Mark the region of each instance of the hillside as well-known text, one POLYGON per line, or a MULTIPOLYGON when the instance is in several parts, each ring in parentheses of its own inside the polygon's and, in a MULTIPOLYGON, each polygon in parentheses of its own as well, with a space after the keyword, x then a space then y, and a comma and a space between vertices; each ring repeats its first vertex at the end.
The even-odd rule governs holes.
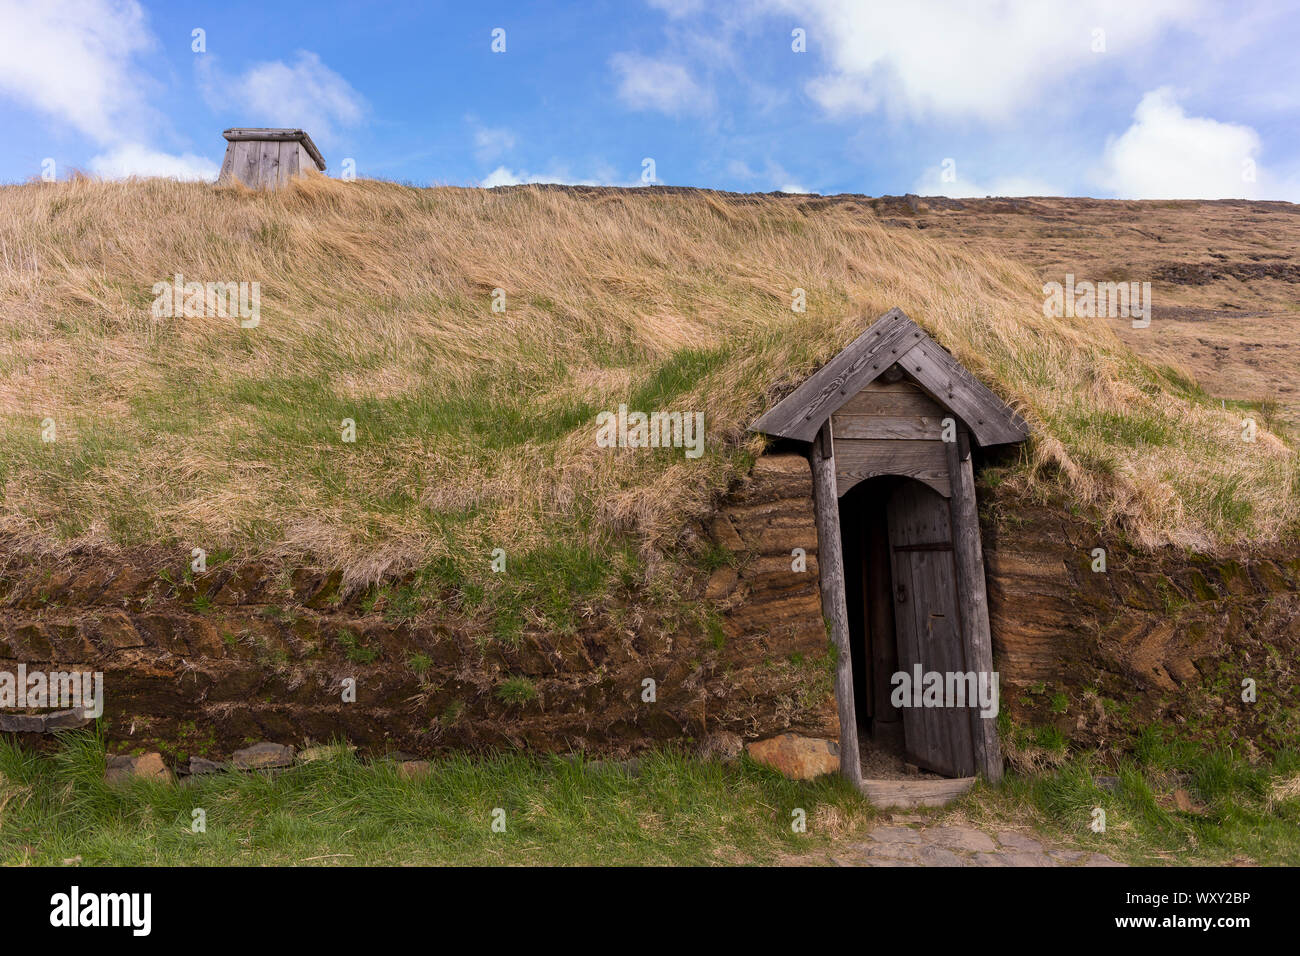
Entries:
MULTIPOLYGON (((454 590, 464 608, 546 594, 565 609, 617 581, 669 595, 680 563, 700 560, 688 531, 762 447, 745 429, 759 413, 891 306, 900 306, 1030 420, 1036 437, 1004 478, 1028 490, 1054 494, 1146 547, 1169 543, 1201 550, 1292 537, 1298 524, 1296 451, 1268 427, 1266 390, 1201 389, 1196 355, 1132 349, 1105 320, 1043 317, 1042 276, 1066 270, 1105 273, 1116 261, 1142 279, 1144 266, 1068 209, 1076 202, 1104 211, 1114 230, 1129 216, 1124 205, 1043 199, 1036 214, 922 207, 855 197, 758 197, 675 190, 419 189, 372 181, 346 183, 315 177, 274 195, 166 181, 36 184, 0 189, 0 482, 0 532, 10 555, 99 549, 303 560, 342 570, 348 585, 414 572, 454 590), (707 434, 703 457, 596 447, 595 417, 625 402, 633 410, 703 411, 707 434), (154 317, 154 286, 179 274, 187 281, 260 282, 261 321, 250 329, 229 318, 154 317), (1078 259, 1068 237, 1046 243, 1043 209, 1054 205, 1093 250, 1078 259), (507 586, 488 567, 498 546, 518 573, 507 586), (1261 419, 1256 442, 1241 440, 1243 416, 1261 419), (791 311, 793 289, 806 290, 807 312, 791 311), (505 313, 492 312, 494 289, 505 290, 505 313), (342 440, 342 420, 355 421, 356 442, 342 440), (42 441, 44 420, 55 422, 57 440, 42 441)), ((1168 309, 1217 309, 1229 282, 1241 307, 1274 315, 1295 278, 1286 269, 1173 286, 1168 309)), ((1175 228, 1200 228, 1204 203, 1162 210, 1169 261, 1199 258, 1175 228)), ((1294 231, 1295 210, 1278 203, 1220 208, 1225 222, 1249 215, 1294 231)), ((1224 253, 1235 263, 1262 241, 1244 225, 1224 253)), ((1268 252, 1284 265, 1290 232, 1269 233, 1268 252)))

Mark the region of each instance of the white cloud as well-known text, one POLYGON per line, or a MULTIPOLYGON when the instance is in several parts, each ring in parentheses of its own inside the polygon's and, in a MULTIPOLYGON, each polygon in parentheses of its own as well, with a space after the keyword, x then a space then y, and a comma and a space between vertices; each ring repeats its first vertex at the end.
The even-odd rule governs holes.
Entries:
POLYGON ((502 127, 495 128, 480 126, 471 118, 470 122, 475 124, 474 136, 475 154, 479 162, 489 162, 503 155, 513 149, 516 143, 516 139, 514 135, 509 129, 502 127))
POLYGON ((325 143, 334 141, 339 128, 356 126, 365 118, 368 108, 365 100, 343 77, 322 63, 318 55, 309 51, 299 51, 292 65, 280 60, 257 64, 237 77, 225 76, 207 62, 200 77, 207 100, 216 108, 239 110, 244 117, 238 125, 261 125, 304 129, 316 140, 325 143))
POLYGON ((487 175, 479 184, 483 188, 516 185, 531 183, 592 186, 620 186, 627 187, 644 185, 639 179, 618 181, 615 173, 611 168, 603 166, 598 168, 595 177, 578 178, 573 176, 566 167, 554 167, 548 172, 536 173, 524 170, 514 170, 504 165, 500 165, 487 175))
POLYGON ((1118 198, 1149 199, 1190 199, 1253 198, 1260 194, 1260 182, 1266 174, 1257 167, 1261 139, 1251 127, 1186 115, 1171 89, 1165 86, 1145 94, 1133 114, 1134 122, 1122 135, 1108 139, 1095 180, 1118 198), (1242 176, 1247 167, 1253 171, 1254 182, 1242 176))
POLYGON ((135 0, 43 0, 37 3, 0 0, 0 92, 25 107, 45 114, 99 145, 104 151, 89 160, 90 172, 103 177, 161 176, 185 179, 214 179, 220 167, 211 160, 188 152, 177 157, 144 144, 167 125, 165 118, 149 105, 145 93, 151 80, 133 59, 157 46, 148 28, 145 13, 135 0))
POLYGON ((146 29, 144 12, 135 0, 0 0, 0 92, 14 98, 19 104, 50 115, 97 142, 106 143, 143 131, 150 111, 139 92, 143 81, 131 63, 132 57, 153 47, 153 39, 146 29))
POLYGON ((189 153, 177 156, 153 150, 137 144, 128 144, 96 156, 90 162, 90 171, 97 176, 114 179, 136 176, 143 177, 164 177, 182 180, 215 180, 219 172, 219 165, 208 158, 189 153))
POLYGON ((913 118, 970 117, 986 120, 1005 120, 1074 73, 1093 65, 1113 70, 1169 25, 1182 22, 1195 13, 1201 0, 1075 0, 1067 4, 1027 0, 1006 0, 997 4, 923 0, 894 4, 862 3, 857 0, 758 0, 758 7, 790 14, 808 30, 809 51, 820 53, 831 69, 808 83, 805 92, 830 114, 867 113, 881 107, 913 118), (1093 53, 1093 29, 1105 30, 1106 53, 1093 53))
POLYGON ((623 102, 634 109, 659 111, 671 115, 692 112, 707 112, 713 108, 713 95, 695 81, 683 65, 638 54, 622 52, 610 57, 610 66, 618 77, 618 95, 623 102))
POLYGON ((997 176, 983 183, 963 176, 960 165, 951 167, 957 178, 951 182, 944 181, 942 164, 927 169, 913 184, 911 192, 921 196, 941 196, 951 198, 981 198, 989 196, 1011 197, 1030 196, 1053 196, 1064 195, 1059 187, 1045 181, 1026 176, 997 176))

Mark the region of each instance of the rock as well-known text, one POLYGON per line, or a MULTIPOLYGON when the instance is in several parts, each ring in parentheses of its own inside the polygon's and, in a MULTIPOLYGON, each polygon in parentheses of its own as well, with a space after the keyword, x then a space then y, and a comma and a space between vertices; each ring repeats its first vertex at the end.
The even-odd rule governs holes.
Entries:
POLYGON ((330 759, 345 752, 354 753, 357 748, 353 745, 344 746, 336 745, 323 745, 305 748, 297 753, 297 760, 301 763, 308 763, 323 759, 330 759))
POLYGON ((786 733, 775 737, 749 743, 745 746, 752 759, 776 770, 790 779, 810 779, 826 774, 837 772, 840 767, 838 742, 826 739, 805 737, 791 733, 786 733))
POLYGON ((85 726, 92 722, 92 718, 85 717, 83 710, 62 710, 44 715, 45 731, 64 729, 73 729, 85 726))
POLYGON ((7 714, 0 714, 0 732, 9 733, 43 733, 45 728, 44 719, 41 715, 7 714))
POLYGON ((290 766, 294 763, 295 748, 268 742, 262 742, 235 752, 232 756, 233 763, 236 768, 242 770, 270 769, 290 766))
POLYGON ((707 736, 700 744, 698 750, 698 756, 704 760, 718 760, 722 762, 731 762, 738 758, 744 747, 743 740, 738 734, 728 731, 718 731, 707 736))
POLYGON ((196 775, 218 773, 225 771, 229 765, 222 763, 191 755, 189 765, 189 774, 196 775))
POLYGON ((961 866, 966 864, 967 860, 947 849, 935 846, 925 846, 919 849, 917 856, 919 864, 923 866, 961 866))
POLYGON ((133 778, 151 779, 165 781, 171 781, 171 775, 159 752, 151 752, 140 755, 117 755, 108 757, 106 767, 105 780, 109 783, 117 783, 133 778))
POLYGON ((1082 860, 1088 855, 1085 851, 1067 850, 1052 850, 1047 854, 1053 859, 1066 864, 1073 864, 1082 860))
POLYGON ((878 843, 897 844, 919 844, 923 842, 921 832, 907 827, 880 826, 870 831, 868 835, 870 839, 878 843))
POLYGON ((925 832, 930 841, 937 846, 952 850, 960 850, 980 852, 993 852, 998 848, 991 837, 980 831, 964 827, 944 826, 925 832))
POLYGON ((1007 866, 1016 867, 1047 867, 1056 866, 1057 862, 1043 852, 1002 852, 997 854, 1007 866))
POLYGON ((996 834, 997 842, 1004 848, 1015 851, 1031 853, 1041 852, 1043 848, 1040 842, 1025 835, 1014 831, 1001 831, 996 834))

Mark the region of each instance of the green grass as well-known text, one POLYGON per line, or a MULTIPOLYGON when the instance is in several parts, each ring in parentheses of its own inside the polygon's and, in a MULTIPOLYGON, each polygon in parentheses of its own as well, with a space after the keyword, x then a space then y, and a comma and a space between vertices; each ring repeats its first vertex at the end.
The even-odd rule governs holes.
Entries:
POLYGON ((1167 729, 1150 728, 1138 742, 1133 754, 1111 764, 1094 753, 1076 754, 1048 773, 1008 776, 999 791, 980 790, 967 797, 958 808, 976 822, 1032 822, 1045 835, 1060 843, 1105 854, 1132 865, 1217 865, 1247 861, 1267 865, 1300 865, 1300 751, 1281 751, 1270 760, 1249 761, 1229 750, 1204 748, 1173 736, 1167 729), (1096 807, 1105 811, 1105 833, 1095 833, 1090 829, 1096 807), (1179 789, 1187 795, 1189 809, 1181 809, 1173 795, 1179 789), (1119 781, 1103 787, 1097 780, 1110 777, 1119 781))
POLYGON ((277 774, 227 772, 169 785, 140 780, 112 787, 103 782, 105 758, 101 743, 89 733, 66 734, 58 753, 39 756, 0 741, 0 862, 54 865, 79 856, 84 865, 292 865, 396 865, 400 864, 517 865, 774 863, 787 855, 826 848, 849 821, 863 825, 873 813, 838 777, 797 784, 749 762, 733 765, 703 762, 670 751, 644 755, 633 772, 617 765, 531 756, 459 757, 434 762, 428 776, 404 780, 390 763, 363 763, 341 748, 336 754, 277 774), (808 833, 794 834, 790 825, 796 807, 807 812, 808 833), (206 810, 206 833, 192 833, 193 810, 206 810), (505 809, 506 832, 492 832, 492 813, 505 809))
MULTIPOLYGON (((843 844, 857 841, 879 817, 839 776, 808 782, 791 782, 745 759, 735 765, 698 761, 672 749, 645 754, 631 766, 569 758, 520 755, 460 756, 433 761, 428 775, 406 779, 388 762, 363 762, 341 746, 331 756, 275 774, 227 772, 168 784, 139 780, 108 786, 102 742, 89 732, 63 734, 58 751, 42 756, 0 740, 0 864, 54 865, 79 857, 84 865, 687 865, 779 863, 807 854, 810 862, 827 863, 843 844), (796 808, 806 811, 807 833, 795 834, 790 825, 796 808), (206 811, 206 833, 192 831, 196 808, 206 811), (493 812, 505 810, 506 832, 492 832, 493 812)), ((1300 753, 1292 751, 1253 764, 1228 751, 1203 749, 1153 730, 1119 764, 1106 764, 1095 754, 1075 755, 1051 772, 1009 775, 998 789, 981 785, 949 809, 920 811, 929 825, 963 821, 988 829, 1034 826, 1049 845, 1101 852, 1128 864, 1197 865, 1248 861, 1268 865, 1300 865, 1300 753), (1106 832, 1094 834, 1089 827, 1095 807, 1106 810, 1106 832), (1171 795, 1179 788, 1191 796, 1192 810, 1180 810, 1171 795), (1119 779, 1108 787, 1097 782, 1107 776, 1119 779)))

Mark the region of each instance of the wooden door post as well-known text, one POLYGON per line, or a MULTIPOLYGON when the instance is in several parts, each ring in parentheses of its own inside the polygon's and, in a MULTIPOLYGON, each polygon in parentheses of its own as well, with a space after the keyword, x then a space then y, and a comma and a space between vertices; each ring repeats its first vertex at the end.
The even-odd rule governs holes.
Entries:
MULTIPOLYGON (((990 627, 978 516, 968 433, 961 428, 956 441, 945 443, 950 473, 952 538, 958 599, 968 667, 978 673, 987 673, 992 681, 993 668, 990 627)), ((995 717, 982 718, 977 706, 970 711, 977 767, 991 783, 997 783, 1002 778, 1002 761, 995 717)))
POLYGON ((835 687, 840 728, 839 744, 841 773, 861 792, 862 778, 854 697, 852 660, 845 589, 845 580, 831 420, 827 417, 812 444, 810 456, 813 479, 813 492, 818 540, 818 556, 823 612, 830 625, 831 637, 837 656, 835 687))

